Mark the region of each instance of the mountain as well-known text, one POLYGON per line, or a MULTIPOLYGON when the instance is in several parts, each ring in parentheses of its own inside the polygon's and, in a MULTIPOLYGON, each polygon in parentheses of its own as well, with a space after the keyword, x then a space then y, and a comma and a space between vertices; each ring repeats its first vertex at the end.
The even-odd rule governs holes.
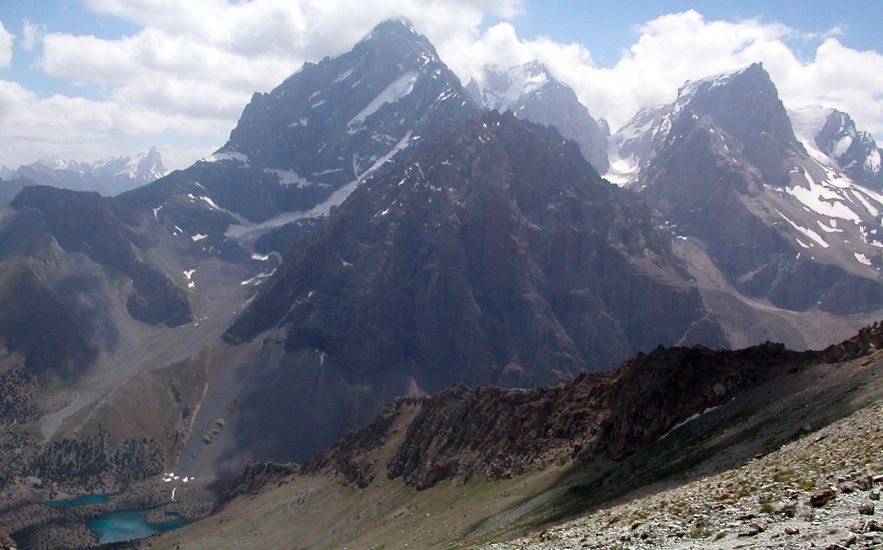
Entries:
MULTIPOLYGON (((734 302, 720 297, 721 293, 744 295, 748 300, 765 299, 781 310, 870 315, 883 306, 883 288, 880 280, 881 254, 879 209, 883 206, 883 195, 855 183, 837 169, 813 159, 795 135, 790 120, 766 71, 758 63, 733 74, 719 75, 684 85, 675 103, 643 111, 612 140, 620 148, 616 159, 632 166, 631 183, 661 213, 682 242, 680 248, 701 284, 713 285, 725 316, 734 302)), ((795 337, 778 332, 774 338, 795 337)))
POLYGON ((23 188, 29 185, 36 185, 31 181, 23 178, 7 179, 0 178, 0 206, 4 205, 11 201, 23 188))
POLYGON ((252 290, 240 282, 255 277, 267 262, 226 263, 199 249, 197 241, 164 228, 151 213, 145 215, 129 210, 115 197, 103 197, 97 193, 30 185, 24 187, 0 213, 0 394, 0 452, 9 459, 0 462, 0 492, 5 509, 33 496, 31 479, 40 479, 38 492, 116 491, 130 483, 155 474, 177 457, 209 377, 201 350, 224 330, 252 290))
POLYGON ((161 323, 173 327, 191 321, 190 309, 184 292, 140 258, 135 236, 119 218, 127 215, 119 210, 114 211, 114 204, 94 194, 69 191, 60 191, 47 187, 35 186, 25 188, 11 203, 11 207, 29 217, 32 210, 38 212, 55 242, 65 251, 82 253, 92 261, 112 268, 131 279, 134 291, 126 302, 126 308, 133 318, 151 324, 161 323))
MULTIPOLYGON (((151 519, 169 512, 189 521, 207 513, 215 489, 253 460, 301 461, 303 466, 258 463, 227 491, 249 527, 260 523, 237 495, 287 499, 282 514, 319 547, 354 525, 388 542, 386 527, 400 533, 427 492, 448 521, 419 520, 417 527, 468 529, 472 542, 549 502, 556 513, 574 503, 598 502, 697 464, 713 470, 769 450, 860 405, 860 399, 877 395, 879 326, 823 353, 792 352, 771 343, 735 353, 710 349, 777 338, 805 349, 879 313, 878 195, 807 153, 761 66, 687 84, 674 104, 645 110, 613 140, 613 170, 635 167, 627 189, 603 181, 576 142, 520 115, 553 97, 546 72, 536 65, 513 71, 540 91, 518 111, 482 111, 407 19, 383 21, 348 53, 305 66, 269 93, 255 94, 224 147, 194 165, 117 196, 26 185, 0 213, 0 450, 0 529, 36 548, 95 544, 83 521, 104 512, 152 507, 151 519), (61 511, 42 503, 84 493, 110 495, 106 504, 61 511), (612 373, 605 370, 637 352, 636 358, 612 373), (356 501, 358 518, 339 514, 356 501)), ((292 546, 291 535, 263 546, 292 546)), ((589 113, 571 101, 575 120, 589 113)))
POLYGON ((848 114, 837 110, 818 106, 810 106, 789 111, 796 133, 809 154, 815 159, 825 164, 838 167, 855 182, 877 191, 883 191, 883 172, 881 172, 881 157, 883 153, 869 133, 857 130, 854 122, 848 114))
POLYGON ((877 473, 883 450, 876 438, 880 414, 883 331, 877 323, 848 340, 820 351, 794 352, 771 342, 738 351, 715 351, 702 347, 656 349, 628 360, 613 372, 588 374, 529 390, 451 386, 433 397, 396 399, 374 421, 301 465, 254 463, 224 491, 211 516, 150 541, 152 549, 194 544, 217 545, 234 537, 268 546, 335 547, 508 548, 511 536, 529 535, 515 547, 537 548, 581 547, 587 540, 604 539, 612 549, 637 540, 650 546, 727 548, 775 535, 788 541, 784 527, 799 527, 801 544, 846 537, 847 531, 876 533, 859 511, 883 481, 877 473), (572 532, 554 524, 573 518, 596 520, 597 528, 572 532), (831 487, 835 504, 819 506, 816 495, 831 487), (628 515, 610 513, 627 507, 628 515))
MULTIPOLYGON (((227 143, 215 153, 183 171, 176 172, 148 186, 125 194, 122 198, 130 207, 146 211, 160 208, 159 219, 169 227, 178 226, 191 235, 206 235, 205 245, 219 251, 230 246, 234 238, 248 247, 260 234, 286 224, 325 216, 376 169, 405 149, 478 112, 454 74, 443 64, 429 40, 416 32, 410 22, 401 18, 383 22, 346 54, 306 65, 269 93, 256 93, 244 110, 227 143)), ((277 252, 285 254, 292 241, 286 240, 277 252)))
POLYGON ((312 237, 296 247, 223 336, 231 347, 218 354, 232 357, 223 381, 234 375, 241 385, 211 387, 196 423, 202 427, 223 417, 224 429, 207 444, 192 439, 176 469, 186 473, 236 466, 247 456, 302 460, 347 431, 365 424, 392 397, 436 392, 452 382, 526 387, 588 370, 608 368, 637 350, 651 349, 661 342, 699 341, 723 343, 718 326, 706 321, 698 292, 671 256, 671 235, 635 194, 603 183, 572 142, 564 142, 557 131, 491 111, 397 156, 363 182, 312 237))
MULTIPOLYGON (((0 386, 7 397, 0 407, 0 452, 16 459, 0 462, 0 491, 9 505, 68 491, 114 492, 172 465, 181 453, 210 385, 223 386, 214 373, 237 357, 219 352, 220 336, 278 265, 280 254, 255 252, 250 247, 260 234, 279 227, 261 243, 285 250, 321 225, 318 220, 393 156, 479 112, 429 44, 405 19, 383 22, 348 54, 305 67, 269 94, 256 94, 226 146, 214 156, 137 189, 112 197, 39 185, 21 188, 7 207, 0 207, 0 386), (261 156, 265 134, 277 132, 271 141, 290 149, 287 156, 261 156), (306 173, 309 165, 315 185, 295 182, 293 168, 306 173), (316 92, 329 94, 325 110, 319 102, 302 103, 316 92), (39 478, 43 484, 35 489, 28 477, 39 478), (305 125, 294 124, 304 116, 311 118, 305 125), (296 144, 305 151, 291 155, 296 144), (297 225, 281 225, 303 217, 297 225)), ((55 174, 78 171, 82 166, 59 162, 45 169, 55 174)), ((122 163, 106 162, 104 170, 121 172, 122 163)), ((244 381, 228 384, 231 393, 248 384, 244 381)), ((204 435, 201 431, 192 437, 198 443, 204 435)))
POLYGON ((597 122, 578 100, 573 90, 554 78, 540 61, 533 61, 504 71, 493 68, 486 68, 482 85, 473 80, 466 86, 475 101, 486 108, 503 112, 510 110, 517 116, 536 123, 553 126, 566 138, 577 142, 583 155, 600 174, 608 171, 607 142, 609 131, 605 122, 597 122))
POLYGON ((41 159, 31 164, 21 166, 10 172, 6 179, 19 178, 27 179, 37 184, 82 191, 96 191, 105 196, 112 196, 149 183, 165 175, 167 171, 163 165, 160 153, 153 146, 148 153, 137 154, 134 158, 127 156, 103 159, 93 162, 66 161, 58 158, 41 159))

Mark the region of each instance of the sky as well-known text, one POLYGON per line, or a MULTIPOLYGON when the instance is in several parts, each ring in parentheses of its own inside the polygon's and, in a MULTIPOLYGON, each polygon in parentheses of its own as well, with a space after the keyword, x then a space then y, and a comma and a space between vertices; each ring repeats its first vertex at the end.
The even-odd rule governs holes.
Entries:
POLYGON ((673 101, 684 81, 736 70, 755 61, 763 62, 787 107, 821 104, 851 113, 859 127, 883 139, 883 0, 825 1, 718 0, 714 2, 555 0, 121 0, 0 0, 0 164, 13 167, 48 156, 87 161, 105 157, 139 153, 156 144, 169 168, 182 168, 222 146, 253 93, 269 91, 306 62, 344 53, 381 20, 403 14, 435 44, 440 56, 466 82, 490 66, 501 68, 540 59, 557 78, 572 87, 594 117, 607 119, 613 131, 623 125, 642 107, 673 101))

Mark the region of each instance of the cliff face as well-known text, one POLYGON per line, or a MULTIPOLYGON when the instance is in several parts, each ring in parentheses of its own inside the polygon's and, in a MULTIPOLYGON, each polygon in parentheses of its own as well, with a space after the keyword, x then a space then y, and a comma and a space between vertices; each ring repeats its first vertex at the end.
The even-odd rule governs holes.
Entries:
POLYGON ((391 426, 401 417, 408 416, 406 434, 385 466, 390 479, 399 478, 418 488, 427 488, 445 479, 481 476, 491 479, 508 478, 556 464, 602 458, 617 461, 651 445, 679 425, 725 403, 748 390, 778 378, 784 378, 814 364, 851 360, 867 354, 883 345, 883 323, 867 327, 851 339, 818 352, 793 352, 778 344, 768 343, 736 351, 712 350, 699 346, 688 348, 660 348, 626 362, 613 372, 581 375, 575 379, 529 390, 510 390, 493 387, 470 389, 459 383, 430 398, 397 400, 373 424, 344 438, 328 452, 317 455, 304 467, 304 473, 335 473, 356 486, 365 487, 380 470, 377 464, 363 461, 366 453, 389 443, 391 426))
POLYGON ((407 437, 389 464, 388 473, 420 488, 427 487, 445 478, 481 475, 494 479, 517 475, 567 461, 602 457, 617 460, 651 444, 687 418, 719 405, 741 391, 781 374, 785 365, 796 365, 812 356, 790 352, 780 345, 768 344, 736 352, 712 351, 702 347, 659 349, 625 363, 611 374, 583 375, 572 381, 528 391, 517 391, 486 388, 471 391, 462 386, 455 386, 428 400, 409 428, 407 437))

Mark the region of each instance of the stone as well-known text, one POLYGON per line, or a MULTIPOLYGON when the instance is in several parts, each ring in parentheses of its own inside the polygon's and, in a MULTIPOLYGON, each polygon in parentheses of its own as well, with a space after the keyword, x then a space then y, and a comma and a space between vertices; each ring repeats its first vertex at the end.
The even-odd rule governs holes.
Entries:
POLYGON ((757 535, 765 530, 765 526, 759 522, 752 522, 748 527, 748 529, 738 534, 739 537, 752 537, 757 535))
POLYGON ((863 515, 874 515, 875 511, 875 507, 873 503, 867 502, 869 503, 863 503, 859 508, 859 513, 863 515))
POLYGON ((880 492, 878 491, 871 491, 869 495, 869 498, 874 501, 879 501, 880 497, 880 492))
POLYGON ((850 531, 856 533, 861 533, 865 532, 865 523, 861 521, 860 521, 853 523, 849 528, 850 531))
POLYGON ((809 500, 809 504, 813 507, 817 508, 825 506, 827 503, 836 498, 835 492, 831 489, 826 489, 819 491, 812 495, 809 500))
POLYGON ((791 526, 787 526, 784 530, 784 533, 788 535, 795 535, 800 533, 799 529, 795 527, 791 526))
POLYGON ((777 511, 779 514, 783 514, 787 517, 792 518, 796 516, 796 503, 789 503, 780 507, 777 511))

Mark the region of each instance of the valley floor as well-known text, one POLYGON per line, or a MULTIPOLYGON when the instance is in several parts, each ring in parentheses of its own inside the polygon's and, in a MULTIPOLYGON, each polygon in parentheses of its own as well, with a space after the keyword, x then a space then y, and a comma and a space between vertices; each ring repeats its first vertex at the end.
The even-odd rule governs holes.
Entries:
POLYGON ((699 548, 883 548, 883 505, 879 500, 883 482, 883 401, 878 401, 847 417, 738 468, 623 503, 515 541, 491 544, 485 550, 528 549, 699 548), (831 500, 818 506, 827 496, 831 500))

